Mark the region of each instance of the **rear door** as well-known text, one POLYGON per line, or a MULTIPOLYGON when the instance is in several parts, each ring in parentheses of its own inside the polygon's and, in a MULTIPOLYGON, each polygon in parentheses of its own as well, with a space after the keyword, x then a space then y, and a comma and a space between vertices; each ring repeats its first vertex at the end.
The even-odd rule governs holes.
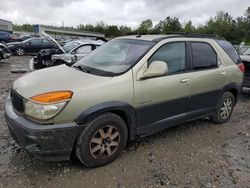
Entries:
POLYGON ((192 75, 190 78, 190 100, 187 117, 188 115, 190 120, 195 117, 205 115, 208 113, 213 112, 220 98, 222 89, 225 85, 226 81, 226 75, 227 73, 220 61, 219 55, 215 50, 212 45, 208 42, 189 42, 191 59, 192 65, 191 64, 192 70, 192 75))

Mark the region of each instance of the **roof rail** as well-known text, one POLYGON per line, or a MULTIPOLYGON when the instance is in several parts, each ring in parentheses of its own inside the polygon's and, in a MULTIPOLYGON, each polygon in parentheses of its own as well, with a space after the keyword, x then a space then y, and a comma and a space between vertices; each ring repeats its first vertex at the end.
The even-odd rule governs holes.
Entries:
POLYGON ((217 35, 211 34, 197 34, 186 32, 167 32, 169 33, 165 33, 170 36, 168 36, 155 39, 154 41, 158 42, 164 39, 170 38, 183 37, 198 38, 207 38, 216 39, 220 39, 217 35))

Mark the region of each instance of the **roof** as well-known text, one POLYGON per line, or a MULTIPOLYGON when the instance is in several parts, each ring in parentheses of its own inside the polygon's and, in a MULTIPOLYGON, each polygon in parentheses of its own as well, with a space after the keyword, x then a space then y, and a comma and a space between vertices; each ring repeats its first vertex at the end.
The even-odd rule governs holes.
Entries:
POLYGON ((1 19, 0 20, 1 21, 7 22, 11 24, 12 24, 12 22, 7 20, 1 19))
POLYGON ((81 44, 81 45, 84 44, 88 44, 101 45, 105 43, 106 42, 95 40, 74 40, 69 42, 77 42, 81 44))
POLYGON ((198 34, 182 33, 175 33, 177 34, 173 34, 159 35, 161 34, 153 35, 133 35, 121 37, 117 37, 120 39, 131 39, 144 40, 158 42, 165 39, 170 38, 177 38, 181 37, 188 38, 204 38, 219 39, 216 35, 204 34, 198 34))

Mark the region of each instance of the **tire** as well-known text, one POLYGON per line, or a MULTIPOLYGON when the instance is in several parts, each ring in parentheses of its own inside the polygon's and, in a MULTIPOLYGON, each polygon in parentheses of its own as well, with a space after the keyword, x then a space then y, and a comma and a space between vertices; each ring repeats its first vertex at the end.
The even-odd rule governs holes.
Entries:
POLYGON ((220 100, 218 105, 217 105, 215 113, 212 117, 212 119, 215 123, 220 124, 222 124, 228 121, 230 118, 232 114, 234 106, 235 106, 235 100, 234 95, 230 92, 225 92, 222 96, 220 100))
POLYGON ((128 132, 127 127, 123 119, 115 114, 111 113, 107 113, 102 115, 101 115, 96 118, 88 123, 86 129, 77 137, 75 152, 78 159, 86 166, 91 168, 105 165, 111 162, 117 158, 121 153, 126 145, 128 136, 128 132))
POLYGON ((19 47, 17 49, 16 47, 15 54, 19 56, 25 55, 23 54, 25 53, 23 48, 19 47))

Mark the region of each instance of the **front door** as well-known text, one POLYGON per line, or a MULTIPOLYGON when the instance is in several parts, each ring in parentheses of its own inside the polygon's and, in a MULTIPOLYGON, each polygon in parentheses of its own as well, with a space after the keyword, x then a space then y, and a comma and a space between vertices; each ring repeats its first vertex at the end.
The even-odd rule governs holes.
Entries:
POLYGON ((144 135, 151 134, 178 123, 182 122, 185 118, 185 114, 187 110, 189 98, 189 81, 190 73, 188 73, 186 53, 187 52, 186 43, 184 42, 176 42, 174 43, 167 43, 162 46, 148 59, 147 66, 154 61, 164 61, 168 66, 168 74, 164 76, 140 80, 135 80, 134 87, 134 101, 136 108, 137 112, 138 128, 137 133, 144 135))

